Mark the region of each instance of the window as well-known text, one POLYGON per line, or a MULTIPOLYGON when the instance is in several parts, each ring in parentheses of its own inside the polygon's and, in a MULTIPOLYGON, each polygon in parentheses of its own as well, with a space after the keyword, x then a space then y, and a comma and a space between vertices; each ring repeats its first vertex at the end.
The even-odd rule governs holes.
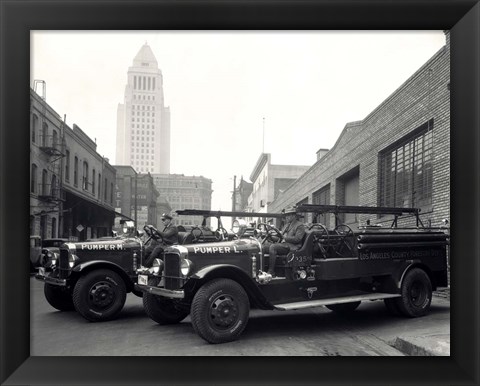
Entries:
POLYGON ((48 173, 46 169, 43 169, 42 174, 42 181, 41 194, 45 196, 46 194, 47 196, 47 181, 48 173))
POLYGON ((433 139, 433 119, 418 128, 413 134, 401 140, 379 154, 379 167, 380 171, 379 188, 379 206, 396 207, 412 207, 424 209, 423 211, 431 209, 432 197, 432 180, 433 172, 432 161, 433 139))
POLYGON ((95 169, 93 169, 92 172, 92 194, 95 195, 95 169))
POLYGON ((83 189, 86 190, 88 189, 88 173, 89 169, 88 164, 85 160, 83 163, 83 168, 82 185, 83 189))
POLYGON ((38 128, 38 116, 35 114, 33 114, 32 117, 32 134, 31 141, 34 143, 36 143, 37 132, 38 128))
POLYGON ((105 178, 104 183, 104 201, 108 200, 107 199, 107 178, 105 178))
POLYGON ((65 163, 65 180, 68 181, 70 180, 70 151, 68 150, 66 150, 65 163))
POLYGON ((100 199, 101 195, 101 173, 99 173, 98 176, 98 196, 100 199))
POLYGON ((111 190, 110 188, 110 203, 113 204, 113 191, 114 193, 113 187, 113 183, 111 183, 110 186, 111 190))
POLYGON ((53 134, 52 145, 53 148, 57 148, 58 146, 58 135, 56 130, 53 130, 53 134))
POLYGON ((41 142, 43 147, 46 147, 47 143, 48 127, 49 126, 45 123, 43 123, 42 134, 42 138, 41 142))
MULTIPOLYGON (((312 194, 312 203, 318 205, 330 205, 330 183, 312 194)), ((330 225, 330 214, 321 213, 311 220, 317 223, 321 223, 328 228, 330 225)))
POLYGON ((51 232, 51 237, 54 238, 56 237, 57 219, 55 217, 52 217, 51 232))
POLYGON ((36 164, 32 164, 31 167, 31 193, 36 193, 37 177, 37 166, 36 164))
POLYGON ((75 156, 74 161, 74 186, 77 187, 78 185, 78 158, 79 157, 75 156))

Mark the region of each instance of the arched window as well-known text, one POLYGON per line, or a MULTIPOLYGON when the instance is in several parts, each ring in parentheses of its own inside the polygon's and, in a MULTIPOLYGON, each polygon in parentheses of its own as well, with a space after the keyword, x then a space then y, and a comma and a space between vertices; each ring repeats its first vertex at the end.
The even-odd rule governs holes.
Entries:
POLYGON ((53 148, 57 148, 58 146, 58 135, 56 130, 53 130, 52 144, 53 148))
POLYGON ((42 195, 47 195, 47 181, 48 173, 46 169, 43 169, 42 174, 42 195))
POLYGON ((79 157, 75 156, 74 161, 74 186, 77 187, 78 185, 78 158, 79 157))
POLYGON ((48 127, 49 126, 45 123, 43 123, 42 134, 42 138, 41 143, 43 147, 47 146, 48 127))
POLYGON ((32 117, 32 128, 31 135, 32 135, 31 140, 33 143, 37 143, 36 142, 38 127, 38 116, 35 114, 33 114, 32 117))
POLYGON ((31 167, 31 193, 36 193, 37 189, 37 166, 36 164, 32 164, 31 167))
POLYGON ((85 160, 83 163, 83 170, 82 185, 83 189, 87 190, 88 188, 88 175, 89 169, 88 164, 85 160))
POLYGON ((95 195, 95 169, 93 169, 92 172, 92 194, 95 195))
POLYGON ((51 183, 51 196, 56 197, 58 194, 59 193, 57 187, 57 177, 54 173, 52 176, 51 183))

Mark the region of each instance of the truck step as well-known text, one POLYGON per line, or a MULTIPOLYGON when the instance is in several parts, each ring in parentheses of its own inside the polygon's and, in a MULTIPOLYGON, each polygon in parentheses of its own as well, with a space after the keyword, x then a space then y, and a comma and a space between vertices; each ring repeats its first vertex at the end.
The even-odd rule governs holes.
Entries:
POLYGON ((367 293, 369 294, 354 295, 352 296, 323 299, 303 301, 298 302, 281 304, 275 305, 275 309, 280 310, 292 310, 316 307, 334 304, 348 303, 357 301, 376 300, 390 298, 400 297, 401 295, 397 294, 385 293, 367 293))

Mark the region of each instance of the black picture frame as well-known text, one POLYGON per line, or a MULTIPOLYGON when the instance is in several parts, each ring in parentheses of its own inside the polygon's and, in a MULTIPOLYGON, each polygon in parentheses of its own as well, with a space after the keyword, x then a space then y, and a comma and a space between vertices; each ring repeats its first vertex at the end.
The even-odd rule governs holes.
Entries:
POLYGON ((1 313, 0 382, 5 385, 34 384, 113 384, 117 385, 148 384, 237 384, 241 385, 338 384, 398 385, 402 384, 475 385, 479 383, 479 261, 479 174, 480 46, 480 4, 474 0, 371 1, 358 0, 316 1, 312 0, 258 1, 131 1, 45 1, 2 0, 0 4, 1 56, 0 209, 0 274, 1 280, 0 301, 1 313), (360 358, 302 357, 214 357, 30 357, 30 312, 28 272, 29 164, 29 30, 50 30, 121 30, 130 29, 159 30, 163 29, 202 30, 281 30, 352 29, 359 30, 424 29, 451 30, 451 249, 452 259, 451 282, 451 357, 360 358))

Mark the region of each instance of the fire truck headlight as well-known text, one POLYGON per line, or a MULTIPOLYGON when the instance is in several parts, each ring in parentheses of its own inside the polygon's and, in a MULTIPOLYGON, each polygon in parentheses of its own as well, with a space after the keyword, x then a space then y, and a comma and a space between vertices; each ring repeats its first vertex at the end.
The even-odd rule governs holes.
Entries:
POLYGON ((68 263, 70 268, 72 268, 74 267, 76 262, 78 259, 78 257, 77 256, 73 254, 69 254, 68 259, 68 263))
POLYGON ((183 259, 181 263, 180 270, 182 275, 186 277, 187 276, 188 276, 191 271, 192 267, 192 263, 191 261, 187 259, 183 259))
POLYGON ((155 259, 152 265, 153 273, 155 275, 160 275, 163 270, 164 264, 162 260, 157 258, 158 259, 155 259))

